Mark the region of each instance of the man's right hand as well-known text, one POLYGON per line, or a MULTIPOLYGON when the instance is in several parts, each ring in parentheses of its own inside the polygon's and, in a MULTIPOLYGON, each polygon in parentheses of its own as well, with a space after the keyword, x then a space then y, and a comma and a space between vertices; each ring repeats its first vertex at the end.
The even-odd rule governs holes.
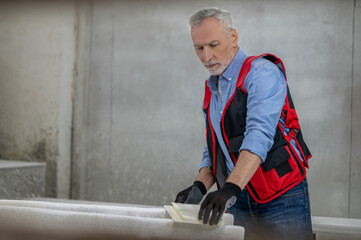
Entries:
POLYGON ((185 189, 177 194, 175 201, 177 203, 196 204, 200 203, 207 191, 205 185, 200 181, 195 181, 193 185, 185 189))

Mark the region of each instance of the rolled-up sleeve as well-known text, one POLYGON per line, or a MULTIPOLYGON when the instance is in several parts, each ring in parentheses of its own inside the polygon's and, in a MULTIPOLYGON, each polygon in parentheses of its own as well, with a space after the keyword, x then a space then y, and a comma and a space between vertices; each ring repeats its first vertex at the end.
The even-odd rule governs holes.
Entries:
POLYGON ((203 155, 202 162, 200 166, 199 171, 203 168, 206 167, 211 167, 212 165, 209 155, 207 145, 204 149, 203 155))
POLYGON ((287 92, 287 87, 285 77, 283 73, 278 67, 269 61, 261 58, 254 61, 252 64, 251 70, 247 76, 244 83, 244 87, 248 94, 247 101, 247 112, 245 137, 240 148, 240 151, 244 149, 248 150, 257 155, 261 158, 262 162, 266 160, 267 153, 273 144, 273 140, 282 109, 283 105, 284 105, 287 92))

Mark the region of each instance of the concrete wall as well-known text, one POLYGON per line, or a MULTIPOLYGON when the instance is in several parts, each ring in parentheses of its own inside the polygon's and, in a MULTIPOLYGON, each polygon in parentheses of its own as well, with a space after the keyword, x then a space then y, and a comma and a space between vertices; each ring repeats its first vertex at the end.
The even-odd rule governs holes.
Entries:
POLYGON ((69 197, 70 188, 70 157, 71 147, 70 143, 72 102, 71 95, 74 59, 74 2, 68 1, 64 3, 57 1, 0 1, 0 8, 0 155, 5 159, 47 162, 46 180, 47 184, 46 191, 47 196, 69 197))
POLYGON ((250 54, 270 52, 280 56, 285 62, 290 86, 306 140, 314 156, 310 163, 309 177, 313 215, 361 218, 360 157, 361 132, 359 127, 360 115, 361 74, 359 68, 361 56, 360 49, 360 0, 270 1, 197 1, 145 0, 139 1, 124 0, 120 1, 81 1, 57 3, 49 1, 29 4, 13 4, 1 9, 0 20, 0 50, 1 102, 0 154, 31 160, 32 146, 39 141, 40 129, 51 130, 45 143, 52 143, 57 151, 61 145, 65 154, 45 149, 46 161, 58 163, 50 173, 57 173, 56 177, 48 179, 48 189, 59 189, 59 194, 70 191, 72 198, 90 200, 161 205, 173 201, 177 192, 191 184, 197 173, 205 143, 203 118, 201 112, 204 82, 208 75, 195 56, 186 22, 192 12, 206 6, 217 6, 230 9, 240 37, 240 46, 250 54), (59 180, 69 180, 70 148, 72 148, 71 189, 60 190, 59 180), (13 44, 19 41, 28 54, 21 62, 28 69, 22 76, 17 64, 23 55, 21 49, 13 44), (71 87, 74 76, 74 107, 72 116, 71 87), (31 43, 18 35, 16 31, 25 32, 27 37, 32 37, 31 43), (73 117, 73 136, 70 141, 70 116, 73 117), (33 60, 40 52, 44 52, 46 58, 33 60), (42 14, 47 14, 45 22, 41 18, 42 14), (29 99, 38 103, 29 105, 29 99), (35 25, 38 32, 30 31, 35 25), (61 131, 66 137, 58 137, 61 131), (30 91, 23 90, 28 84, 30 91), (25 114, 31 108, 33 113, 25 114), (15 14, 21 9, 23 14, 15 14))
POLYGON ((361 195, 361 147, 360 149, 361 141, 361 130, 360 126, 361 112, 361 67, 361 0, 357 0, 355 3, 354 22, 354 40, 353 42, 354 46, 353 57, 352 94, 352 114, 351 149, 350 174, 350 217, 357 218, 361 218, 360 193, 361 195))

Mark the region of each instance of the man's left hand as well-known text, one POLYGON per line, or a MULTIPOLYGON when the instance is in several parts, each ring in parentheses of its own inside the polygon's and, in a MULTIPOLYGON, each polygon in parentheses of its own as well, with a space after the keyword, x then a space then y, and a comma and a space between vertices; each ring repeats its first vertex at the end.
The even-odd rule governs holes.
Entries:
POLYGON ((208 194, 204 201, 202 202, 198 216, 199 220, 203 220, 203 224, 207 224, 209 220, 210 225, 216 224, 217 225, 222 216, 224 212, 236 202, 237 196, 241 193, 241 189, 238 185, 228 182, 226 182, 224 186, 218 190, 208 194))

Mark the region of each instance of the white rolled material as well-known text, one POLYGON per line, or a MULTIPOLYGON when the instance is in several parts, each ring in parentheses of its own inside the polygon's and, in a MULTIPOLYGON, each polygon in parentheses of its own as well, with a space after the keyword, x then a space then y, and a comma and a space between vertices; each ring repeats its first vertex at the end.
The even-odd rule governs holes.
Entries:
MULTIPOLYGON (((75 234, 82 233, 111 234, 122 239, 197 239, 226 239, 230 240, 243 239, 244 233, 244 228, 238 226, 228 225, 213 227, 207 225, 175 224, 162 207, 149 208, 124 206, 92 205, 81 204, 59 203, 35 201, 5 200, 0 200, 0 226, 11 225, 12 229, 17 226, 22 229, 25 227, 31 230, 38 230, 50 232, 65 232, 75 234)), ((226 223, 229 224, 229 219, 226 223)))
POLYGON ((357 236, 361 238, 361 219, 341 218, 327 217, 313 216, 312 219, 312 223, 313 231, 316 235, 320 233, 332 234, 349 235, 357 236))
POLYGON ((0 206, 26 207, 33 208, 47 209, 54 210, 76 212, 81 212, 101 214, 107 214, 122 215, 140 217, 165 218, 168 216, 164 208, 160 207, 153 207, 121 206, 104 205, 82 204, 65 203, 53 202, 35 201, 17 200, 0 200, 0 206))

